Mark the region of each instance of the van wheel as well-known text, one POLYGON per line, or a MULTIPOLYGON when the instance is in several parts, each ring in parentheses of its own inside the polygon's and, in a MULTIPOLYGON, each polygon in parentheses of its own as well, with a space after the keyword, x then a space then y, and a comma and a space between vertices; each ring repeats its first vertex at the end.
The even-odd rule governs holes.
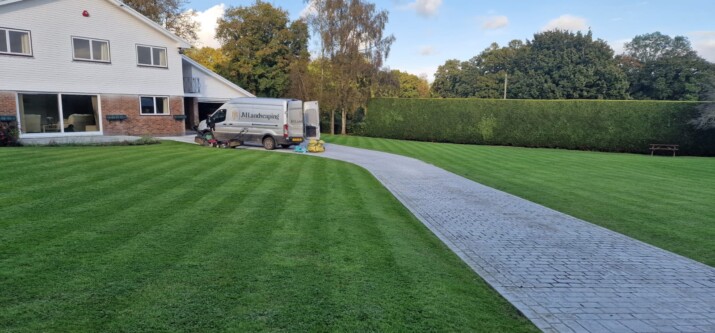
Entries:
POLYGON ((262 142, 265 149, 267 150, 271 150, 275 149, 276 145, 275 140, 274 138, 269 136, 269 137, 264 138, 262 142))

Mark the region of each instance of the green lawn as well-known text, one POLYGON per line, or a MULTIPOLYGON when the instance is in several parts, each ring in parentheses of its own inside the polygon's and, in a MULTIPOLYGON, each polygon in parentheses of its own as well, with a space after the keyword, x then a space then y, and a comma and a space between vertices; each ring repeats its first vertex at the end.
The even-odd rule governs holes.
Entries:
POLYGON ((619 232, 710 265, 715 267, 715 158, 657 156, 561 150, 430 143, 347 136, 325 136, 327 141, 335 143, 395 153, 417 158, 473 180, 619 232))
POLYGON ((223 331, 446 331, 531 332, 537 329, 491 289, 437 239, 366 171, 350 164, 314 157, 255 151, 215 149, 169 142, 158 145, 127 147, 33 147, 0 149, 0 325, 1 332, 223 331))

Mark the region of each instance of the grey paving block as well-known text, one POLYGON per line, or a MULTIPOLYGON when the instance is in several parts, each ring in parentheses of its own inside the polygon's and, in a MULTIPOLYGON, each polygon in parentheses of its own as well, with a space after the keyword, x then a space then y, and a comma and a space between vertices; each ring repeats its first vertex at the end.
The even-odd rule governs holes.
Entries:
POLYGON ((354 163, 368 170, 430 230, 487 282, 544 331, 573 332, 654 332, 678 330, 707 331, 715 320, 715 268, 705 265, 573 217, 480 184, 418 160, 391 154, 330 144, 320 156, 354 163), (650 320, 665 320, 654 326, 650 320))

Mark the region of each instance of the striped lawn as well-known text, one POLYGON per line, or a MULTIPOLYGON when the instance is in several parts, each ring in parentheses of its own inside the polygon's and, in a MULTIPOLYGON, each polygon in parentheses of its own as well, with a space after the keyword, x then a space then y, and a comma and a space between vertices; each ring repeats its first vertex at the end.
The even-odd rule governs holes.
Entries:
POLYGON ((313 157, 254 151, 216 149, 166 142, 159 145, 127 147, 37 147, 0 149, 0 298, 0 331, 6 332, 219 331, 450 331, 529 332, 537 330, 444 246, 366 171, 350 164, 313 157))
POLYGON ((546 206, 707 264, 715 267, 715 158, 657 156, 545 149, 467 145, 407 141, 347 136, 326 136, 329 142, 389 152, 417 158, 473 180, 546 206))

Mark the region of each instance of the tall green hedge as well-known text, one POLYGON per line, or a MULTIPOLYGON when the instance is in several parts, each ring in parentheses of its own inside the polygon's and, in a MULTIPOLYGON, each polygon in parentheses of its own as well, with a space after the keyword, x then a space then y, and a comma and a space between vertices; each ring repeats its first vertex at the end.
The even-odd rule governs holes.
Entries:
POLYGON ((361 134, 369 136, 424 141, 539 147, 647 153, 650 143, 671 143, 680 145, 680 154, 703 155, 715 155, 715 130, 699 131, 687 123, 697 115, 697 102, 630 101, 570 100, 499 100, 477 99, 372 99, 368 104, 365 127, 361 134))

